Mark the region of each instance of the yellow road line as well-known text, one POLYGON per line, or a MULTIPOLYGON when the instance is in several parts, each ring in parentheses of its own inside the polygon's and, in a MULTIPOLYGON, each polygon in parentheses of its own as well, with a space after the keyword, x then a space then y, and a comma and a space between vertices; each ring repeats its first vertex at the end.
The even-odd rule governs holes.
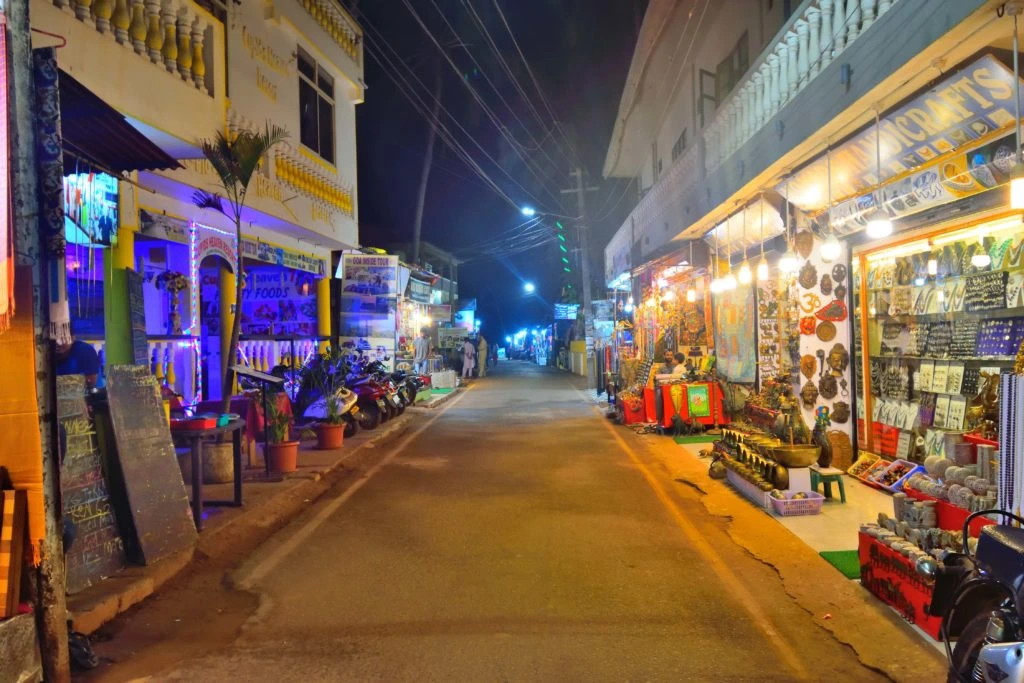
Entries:
MULTIPOLYGON (((809 675, 796 653, 777 630, 771 619, 764 611, 756 599, 694 525, 689 521, 669 495, 660 482, 613 426, 602 415, 600 421, 643 476, 667 512, 695 549, 715 570, 721 580, 751 617, 754 624, 764 633, 793 672, 803 679, 808 679, 809 675)), ((584 397, 589 403, 589 397, 584 397)))

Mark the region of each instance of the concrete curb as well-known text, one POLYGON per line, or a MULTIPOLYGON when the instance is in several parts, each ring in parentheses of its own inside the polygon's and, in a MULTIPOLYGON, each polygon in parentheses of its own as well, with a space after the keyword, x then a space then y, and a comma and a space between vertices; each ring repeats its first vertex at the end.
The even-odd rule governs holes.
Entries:
MULTIPOLYGON (((149 566, 130 567, 121 573, 68 598, 74 630, 90 635, 130 608, 140 603, 191 567, 200 559, 227 562, 236 562, 320 498, 349 473, 360 468, 384 445, 397 439, 407 432, 419 411, 412 410, 383 426, 368 439, 325 468, 287 480, 293 484, 283 488, 237 516, 201 533, 196 546, 149 566)), ((446 402, 462 390, 456 389, 425 409, 431 410, 446 402)))

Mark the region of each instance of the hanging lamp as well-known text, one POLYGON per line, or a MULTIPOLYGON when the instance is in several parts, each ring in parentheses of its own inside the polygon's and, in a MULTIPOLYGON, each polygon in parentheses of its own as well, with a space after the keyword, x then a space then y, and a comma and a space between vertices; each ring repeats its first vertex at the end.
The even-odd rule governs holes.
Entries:
POLYGON ((785 237, 787 246, 787 250, 780 259, 778 265, 781 273, 785 275, 791 275, 798 271, 800 266, 798 257, 794 251, 791 244, 788 220, 789 195, 788 186, 789 178, 787 177, 784 187, 785 197, 783 224, 785 237))
POLYGON ((831 176, 831 149, 829 144, 827 152, 827 178, 828 198, 827 224, 829 235, 822 243, 820 249, 820 254, 822 261, 829 263, 838 259, 841 252, 841 246, 835 235, 831 220, 832 199, 831 176))
POLYGON ((867 223, 866 230, 867 236, 872 239, 880 239, 892 235, 893 227, 892 221, 883 213, 880 190, 882 182, 880 159, 880 119, 878 107, 875 111, 876 133, 876 189, 874 195, 878 216, 867 223))
POLYGON ((1015 89, 1015 140, 1016 144, 1015 153, 1015 163, 1011 171, 1010 194, 1011 208, 1015 210, 1024 210, 1024 164, 1021 159, 1020 92, 1018 45, 1018 15, 1020 11, 1019 7, 1008 4, 1006 10, 1012 12, 1013 18, 1013 65, 1015 89))
POLYGON ((761 258, 757 268, 757 277, 758 281, 766 281, 769 276, 769 268, 764 251, 764 196, 762 191, 760 198, 760 231, 761 253, 761 258))
MULTIPOLYGON (((740 284, 748 285, 752 282, 753 274, 748 261, 745 256, 745 245, 744 247, 744 259, 740 267, 738 274, 738 280, 740 284)), ((746 205, 744 205, 742 213, 742 230, 741 241, 745 239, 746 229, 746 205)))

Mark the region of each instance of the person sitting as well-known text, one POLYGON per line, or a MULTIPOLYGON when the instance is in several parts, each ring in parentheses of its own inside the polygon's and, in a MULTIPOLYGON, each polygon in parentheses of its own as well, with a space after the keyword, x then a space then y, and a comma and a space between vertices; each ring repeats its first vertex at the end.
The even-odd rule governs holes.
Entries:
POLYGON ((72 336, 69 342, 64 344, 58 343, 55 348, 55 370, 57 375, 73 375, 80 374, 85 376, 86 391, 90 391, 96 386, 100 365, 98 354, 92 345, 80 340, 75 340, 72 336))
POLYGON ((673 376, 684 376, 688 371, 685 355, 679 352, 674 354, 675 365, 671 373, 673 376))
POLYGON ((664 375, 672 374, 676 366, 676 357, 670 352, 666 350, 664 362, 658 369, 657 374, 664 375))

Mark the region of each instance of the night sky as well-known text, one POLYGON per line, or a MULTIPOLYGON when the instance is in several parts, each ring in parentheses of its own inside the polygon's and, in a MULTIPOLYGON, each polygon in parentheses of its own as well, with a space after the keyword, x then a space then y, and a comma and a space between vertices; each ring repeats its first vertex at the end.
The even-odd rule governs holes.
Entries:
MULTIPOLYGON (((602 182, 601 169, 636 38, 647 0, 498 0, 513 33, 548 101, 540 98, 492 0, 349 0, 348 5, 364 27, 366 98, 357 109, 360 236, 362 245, 379 246, 411 241, 417 193, 429 129, 426 115, 412 105, 391 77, 407 79, 429 105, 441 61, 443 106, 466 130, 465 134, 443 113, 442 120, 468 152, 513 201, 555 214, 577 216, 575 197, 558 193, 573 182, 569 175, 574 147, 591 184, 603 189, 588 196, 588 214, 595 219, 592 233, 593 269, 600 274, 602 248, 632 206, 636 197, 623 181, 602 182), (528 97, 522 97, 505 71, 469 8, 473 8, 528 97), (530 163, 524 161, 470 93, 467 83, 473 86, 530 163), (458 75, 418 23, 407 2, 458 66, 458 75), (380 60, 397 56, 406 66, 381 68, 380 60), (553 127, 548 105, 562 125, 553 127), (487 151, 509 175, 486 158, 487 151)), ((427 192, 422 239, 472 258, 459 269, 461 298, 476 297, 485 335, 493 339, 525 326, 545 323, 564 283, 559 251, 553 242, 527 252, 494 258, 481 256, 479 244, 496 245, 525 219, 439 138, 427 192), (522 286, 526 279, 537 284, 538 296, 525 296, 522 286)), ((574 262, 574 286, 579 289, 578 268, 574 262)), ((596 287, 593 298, 602 298, 604 290, 596 287)))

